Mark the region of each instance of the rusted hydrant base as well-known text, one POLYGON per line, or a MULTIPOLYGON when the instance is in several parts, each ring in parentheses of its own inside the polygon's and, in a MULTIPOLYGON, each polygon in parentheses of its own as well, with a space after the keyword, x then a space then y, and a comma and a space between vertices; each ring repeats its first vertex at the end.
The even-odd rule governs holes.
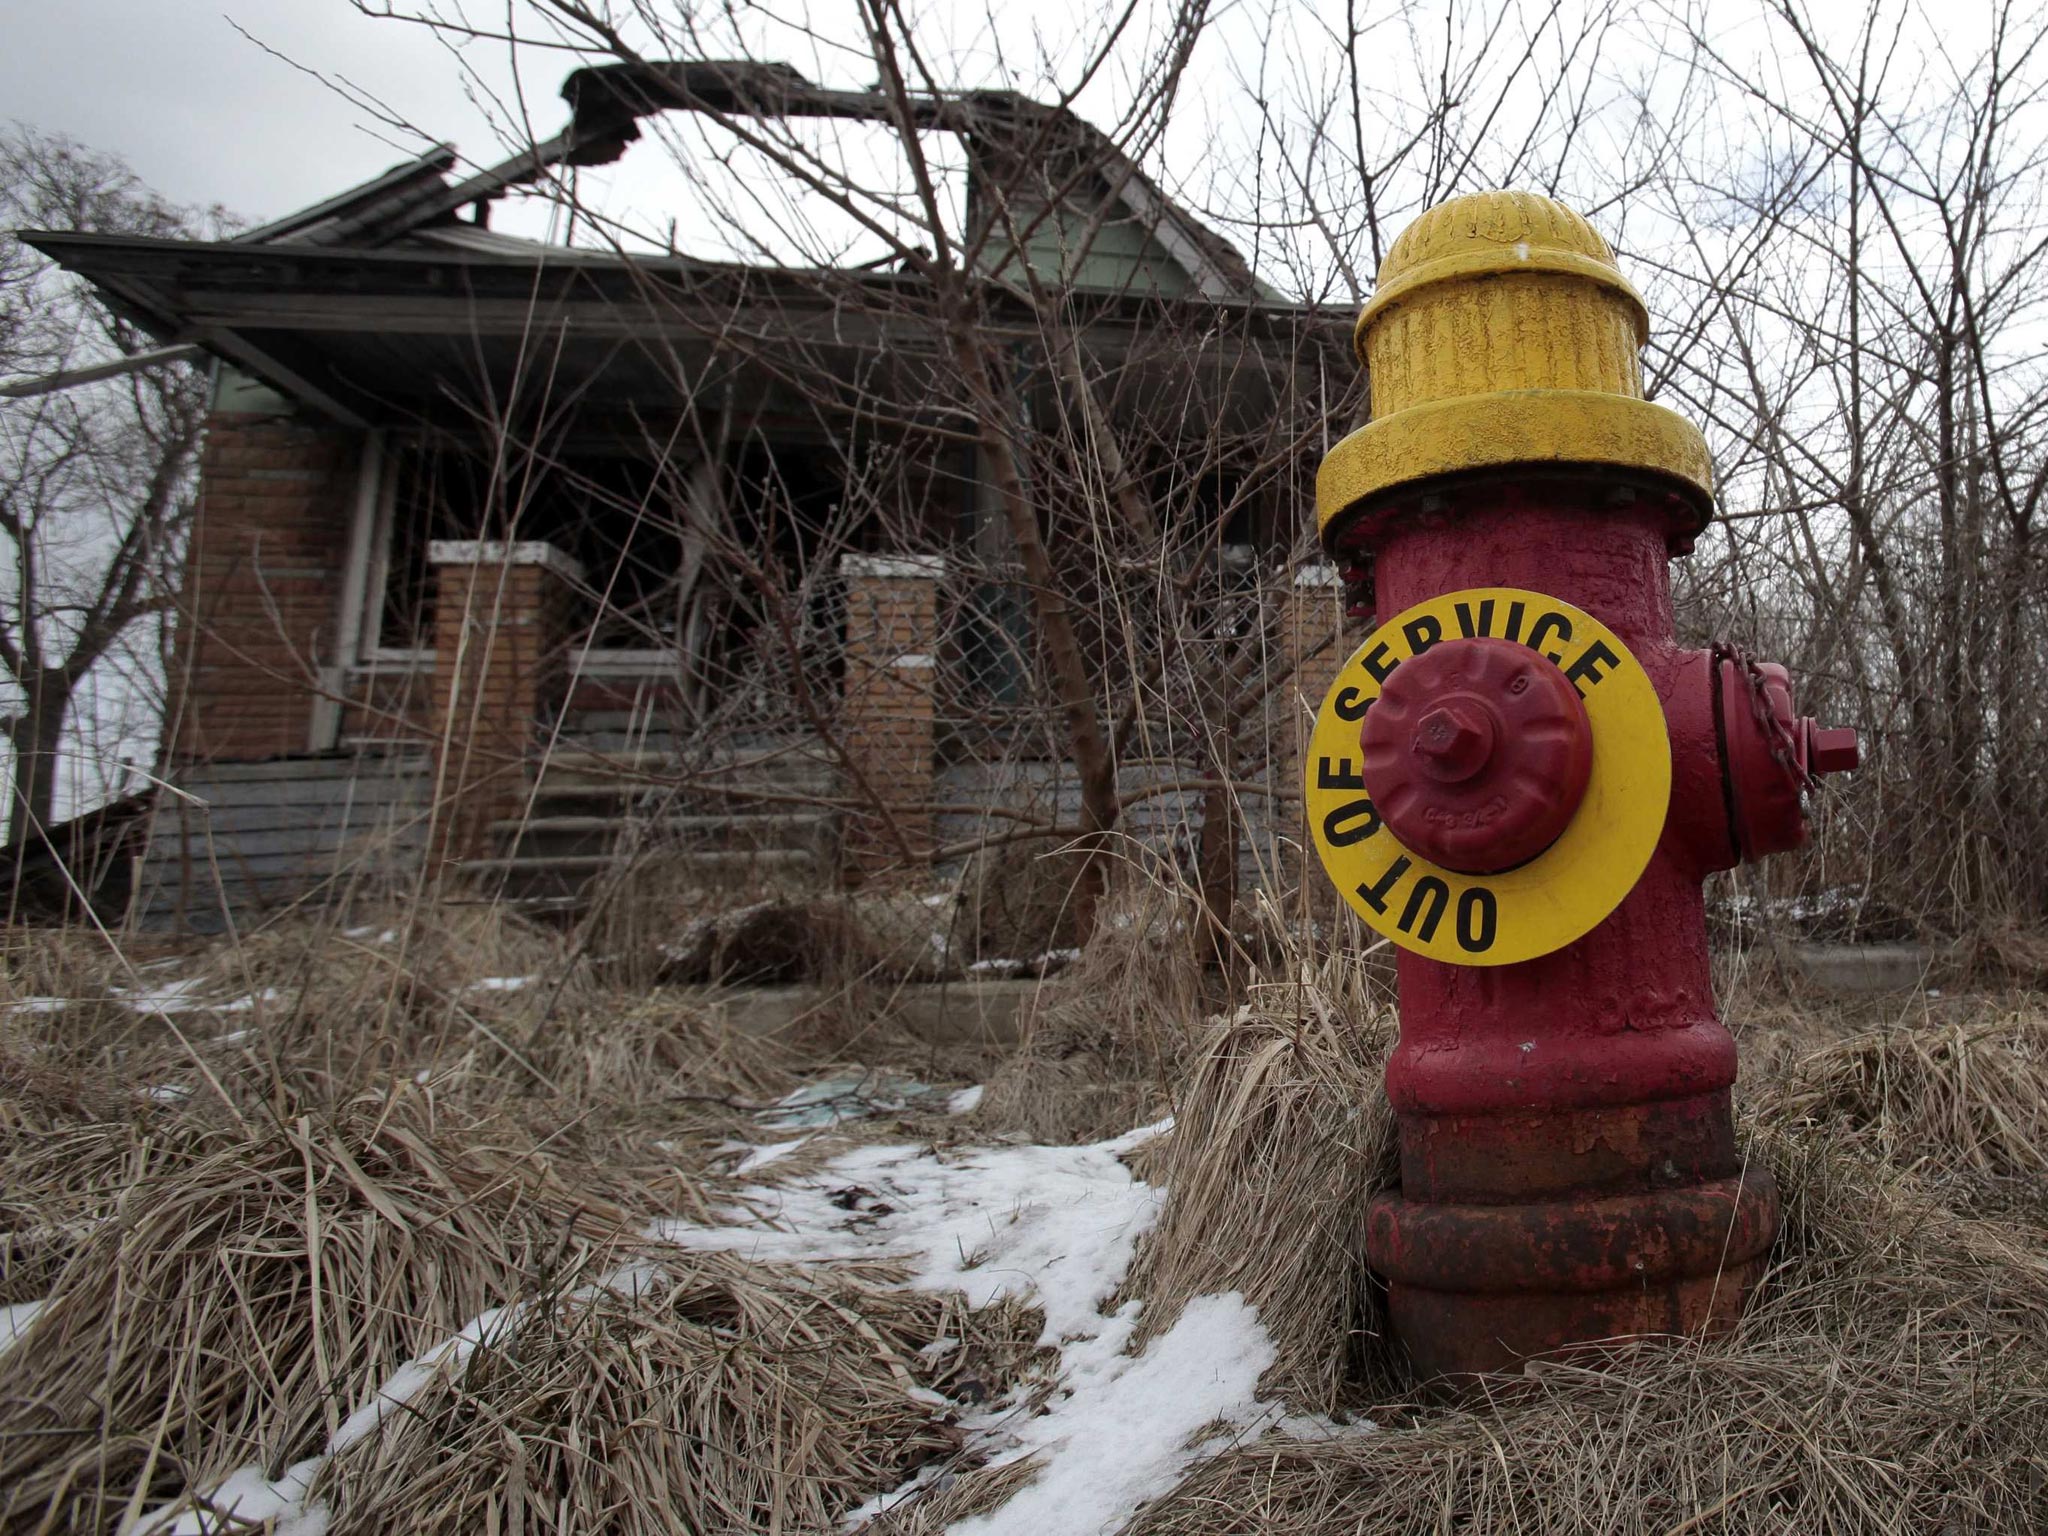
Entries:
POLYGON ((1389 1195, 1375 1200, 1369 1213, 1368 1262, 1388 1282, 1390 1321, 1421 1380, 1520 1370, 1527 1358, 1649 1335, 1715 1336, 1733 1327, 1766 1262, 1779 1217, 1778 1191, 1766 1170, 1752 1168, 1734 1176, 1684 1188, 1604 1198, 1510 1205, 1427 1203, 1389 1195))

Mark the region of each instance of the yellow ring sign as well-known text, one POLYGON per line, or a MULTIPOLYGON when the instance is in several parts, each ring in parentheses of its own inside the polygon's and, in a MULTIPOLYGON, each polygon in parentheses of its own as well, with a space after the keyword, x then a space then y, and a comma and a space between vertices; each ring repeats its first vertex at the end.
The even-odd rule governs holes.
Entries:
POLYGON ((1323 866, 1347 902, 1367 924, 1401 947, 1442 962, 1483 967, 1539 958, 1582 937, 1618 906, 1644 870, 1665 825, 1670 795, 1671 757, 1663 709, 1652 680, 1616 634, 1583 611, 1541 593, 1488 587, 1449 593, 1409 608, 1375 630, 1344 665, 1318 712, 1306 765, 1306 804, 1311 834, 1323 866), (1396 667, 1437 642, 1486 636, 1526 645, 1566 672, 1583 702, 1592 734, 1591 770, 1581 805, 1559 838, 1535 859, 1500 874, 1472 875, 1446 869, 1401 846, 1373 809, 1362 777, 1361 724, 1396 667))

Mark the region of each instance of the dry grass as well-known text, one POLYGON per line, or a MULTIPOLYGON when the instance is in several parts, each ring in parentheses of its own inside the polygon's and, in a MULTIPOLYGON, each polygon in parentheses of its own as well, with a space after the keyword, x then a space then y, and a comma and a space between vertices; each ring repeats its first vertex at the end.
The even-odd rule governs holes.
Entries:
POLYGON ((1945 1175, 1965 1170, 1983 1174, 2036 1178, 2048 1171, 2048 1017, 2014 1012, 1989 1019, 1908 1025, 1860 1035, 1823 1047, 1796 1064, 1782 1102, 1786 1114, 1845 1129, 1864 1139, 1883 1157, 1902 1168, 1945 1175))
POLYGON ((1202 1022, 1222 1000, 1197 959, 1198 914, 1186 895, 1140 883, 1114 890, 1099 913, 1095 935, 1074 965, 1049 984, 1020 1047, 992 1078, 981 1112, 984 1122, 1047 1143, 1078 1143, 1106 1138, 1165 1114, 1182 1069, 1202 1035, 1202 1022))
POLYGON ((1034 1350, 1042 1319, 1015 1305, 969 1313, 956 1298, 887 1288, 887 1272, 774 1270, 707 1255, 668 1257, 664 1277, 637 1295, 604 1290, 532 1308, 500 1346, 478 1353, 470 1370, 441 1383, 360 1453, 335 1460, 329 1481, 314 1491, 334 1504, 333 1533, 582 1532, 602 1510, 605 1530, 649 1536, 681 1530, 712 1536, 831 1530, 842 1512, 958 1449, 959 1437, 931 1408, 971 1376, 986 1388, 1004 1385, 1034 1350))
POLYGON ((663 1282, 637 1297, 588 1292, 593 1279, 650 1250, 632 1235, 651 1215, 710 1217, 705 1152, 735 1132, 758 1136, 745 1107, 792 1081, 785 1051, 731 1033, 692 995, 603 992, 559 937, 483 908, 339 925, 311 918, 171 958, 139 984, 199 977, 184 999, 248 1005, 149 1014, 121 1001, 136 972, 99 942, 62 935, 7 955, 0 1003, 62 996, 63 1009, 0 1012, 0 1302, 49 1301, 0 1365, 0 1531, 110 1531, 165 1502, 198 1497, 252 1463, 273 1477, 315 1455, 401 1363, 443 1343, 488 1308, 520 1307, 521 1326, 328 1471, 341 1529, 475 1530, 473 1518, 548 1529, 539 1508, 499 1497, 506 1434, 524 1435, 526 1486, 570 1530, 639 1481, 640 1530, 674 1529, 675 1477, 694 1479, 701 1529, 821 1528, 922 1457, 959 1449, 944 1392, 974 1371, 995 1391, 1034 1349, 1041 1321, 1013 1305, 968 1316, 956 1299, 891 1291, 884 1273, 805 1274, 662 1250, 663 1282), (576 1449, 584 1433, 646 1449, 596 1464, 576 1449), (485 976, 533 978, 518 988, 480 989, 485 976), (489 1445, 450 1464, 446 1448, 489 1445))
MULTIPOLYGON (((109 1530, 126 1513, 219 1478, 245 1462, 287 1462, 305 1457, 390 1368, 554 1271, 578 1267, 623 1224, 620 1212, 551 1199, 546 1171, 492 1147, 489 1126, 447 1120, 423 1093, 403 1091, 244 1127, 193 1113, 160 1125, 114 1122, 101 1130, 129 1174, 68 1256, 48 1306, 24 1339, 0 1357, 0 1397, 14 1404, 12 1432, 0 1442, 0 1518, 11 1529, 109 1530)), ((51 1157, 77 1157, 83 1130, 48 1147, 51 1157)))
MULTIPOLYGON (((89 935, 0 942, 0 1003, 61 995, 63 1011, 0 1011, 0 1302, 52 1299, 0 1363, 0 1532, 103 1531, 256 1462, 272 1475, 313 1456, 398 1367, 494 1306, 514 1309, 489 1345, 427 1373, 417 1395, 313 1478, 336 1531, 834 1531, 851 1507, 931 1466, 931 1492, 865 1527, 877 1536, 929 1536, 1003 1503, 1032 1467, 976 1468, 956 1424, 964 1405, 1044 1370, 1035 1313, 900 1290, 874 1266, 778 1268, 651 1247, 633 1235, 650 1215, 712 1216, 720 1146, 760 1134, 749 1107, 826 1065, 920 1048, 853 1015, 770 1044, 734 1035, 697 993, 619 987, 574 939, 473 910, 286 925, 149 970, 89 935), (213 1001, 276 994, 235 1013, 141 1014, 114 995, 139 979, 200 974, 213 1001), (597 1283, 634 1263, 660 1272, 630 1287, 597 1283), (479 990, 483 976, 535 976, 519 989, 479 990)), ((1377 1348, 1375 1300, 1357 1265, 1365 1200, 1391 1177, 1379 1075, 1390 1024, 1383 992, 1352 954, 1310 958, 1274 923, 1235 999, 1202 967, 1183 903, 1142 889, 1123 893, 975 1118, 875 1124, 852 1135, 939 1138, 1009 1131, 1071 1141, 1113 1132, 1172 1108, 1179 1129, 1146 1148, 1143 1174, 1173 1192, 1126 1285, 1156 1336, 1193 1296, 1238 1289, 1257 1306, 1279 1352, 1264 1389, 1302 1411, 1358 1410, 1384 1427, 1310 1444, 1274 1436, 1203 1462, 1130 1529, 1207 1536, 1244 1531, 1962 1532, 2048 1529, 2048 1222, 2010 1191, 2042 1187, 2048 1024, 2013 1001, 1870 1030, 1762 1000, 1755 1012, 1787 1026, 1746 1041, 1750 1137, 1787 1195, 1788 1219, 1764 1293, 1733 1339, 1533 1372, 1483 1413, 1411 1401, 1377 1348)), ((930 1078, 931 1054, 892 1058, 930 1078)))
POLYGON ((1131 1525, 1132 1536, 1215 1536, 1224 1531, 1388 1533, 1487 1531, 1638 1533, 2029 1532, 2048 1528, 2048 1269, 2037 1239, 1950 1215, 1910 1179, 1860 1157, 1852 1139, 1766 1128, 1757 1140, 1787 1197, 1787 1220, 1764 1291, 1730 1341, 1622 1352, 1602 1366, 1533 1366, 1516 1391, 1477 1411, 1429 1409, 1398 1401, 1367 1411, 1383 1430, 1311 1443, 1274 1436, 1208 1461, 1131 1525))
POLYGON ((1170 1327, 1193 1297, 1237 1290, 1256 1307, 1278 1350, 1262 1389, 1300 1411, 1329 1413, 1357 1395, 1362 1381, 1390 1379, 1380 1322, 1362 1263, 1366 1208, 1372 1194, 1397 1182, 1392 1119, 1379 1084, 1394 1025, 1385 1005, 1346 986, 1352 976, 1325 968, 1290 982, 1254 984, 1248 1004, 1212 1026, 1177 1100, 1175 1128, 1146 1166, 1171 1191, 1160 1223, 1143 1244, 1127 1290, 1146 1299, 1142 1335, 1148 1338, 1170 1327))

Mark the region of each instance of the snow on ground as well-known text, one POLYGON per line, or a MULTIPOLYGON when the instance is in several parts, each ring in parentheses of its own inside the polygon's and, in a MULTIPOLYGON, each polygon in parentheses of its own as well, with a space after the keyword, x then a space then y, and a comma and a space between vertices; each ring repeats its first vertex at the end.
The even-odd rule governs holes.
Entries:
POLYGON ((183 977, 131 989, 115 987, 109 989, 111 995, 125 1006, 139 1013, 149 1015, 167 1015, 186 1012, 206 1005, 195 995, 202 983, 198 977, 183 977))
POLYGON ((281 996, 277 988, 264 988, 260 993, 248 995, 223 1003, 210 1005, 215 1012, 224 1013, 251 1011, 260 1005, 269 1005, 278 1002, 281 996))
POLYGON ((783 1185, 748 1187, 728 1213, 735 1225, 706 1226, 684 1220, 657 1221, 648 1234, 683 1247, 734 1251, 769 1262, 897 1257, 910 1266, 915 1287, 961 1290, 976 1308, 1008 1296, 1025 1296, 1045 1310, 1045 1343, 1098 1334, 1106 1322, 1097 1309, 1120 1283, 1139 1239, 1157 1218, 1162 1193, 1136 1179, 1120 1158, 1166 1128, 1162 1123, 1092 1147, 1020 1145, 960 1149, 945 1155, 917 1145, 861 1146, 783 1185))
MULTIPOLYGON (((1170 1120, 1092 1146, 999 1145, 942 1150, 906 1145, 857 1147, 784 1183, 748 1185, 716 1226, 675 1218, 654 1222, 646 1235, 680 1247, 740 1253, 775 1262, 893 1258, 906 1267, 911 1287, 962 1292, 973 1307, 1014 1296, 1043 1309, 1042 1343, 1059 1351, 1058 1379, 1041 1406, 1025 1390, 960 1415, 967 1442, 959 1463, 996 1466, 1031 1458, 1038 1475, 997 1510, 952 1526, 953 1536, 1092 1536, 1118 1528, 1145 1502, 1170 1490, 1194 1460, 1273 1428, 1299 1437, 1349 1432, 1325 1421, 1291 1418, 1257 1394, 1276 1351, 1255 1310, 1236 1293, 1195 1298, 1172 1327, 1131 1354, 1143 1301, 1130 1300, 1106 1314, 1143 1236, 1157 1220, 1165 1194, 1135 1177, 1123 1158, 1171 1126, 1170 1120)), ((454 1336, 401 1366, 341 1424, 322 1452, 270 1479, 255 1465, 229 1475, 207 1498, 208 1510, 166 1505, 137 1525, 138 1536, 199 1536, 222 1528, 227 1510, 243 1521, 275 1521, 276 1536, 322 1536, 328 1511, 307 1496, 326 1461, 365 1441, 443 1372, 460 1369, 477 1348, 511 1332, 533 1302, 485 1311, 454 1336)), ((933 1465, 849 1515, 849 1527, 950 1479, 956 1468, 933 1465)), ((567 1303, 605 1290, 634 1294, 661 1281, 659 1268, 641 1263, 568 1293, 567 1303)), ((812 1139, 801 1137, 746 1150, 740 1172, 764 1169, 812 1139)), ((33 1316, 32 1308, 0 1311, 0 1348, 33 1316)))
POLYGON ((985 1094, 984 1085, 975 1085, 955 1091, 948 1096, 945 1107, 946 1114, 956 1117, 970 1114, 980 1106, 985 1094))
POLYGON ((747 1174, 768 1166, 806 1145, 813 1138, 807 1135, 780 1142, 761 1145, 744 1146, 745 1155, 733 1170, 735 1174, 747 1174))
POLYGON ((247 1012, 280 1001, 281 994, 274 988, 224 1001, 212 1001, 198 994, 206 981, 200 977, 179 977, 133 988, 111 987, 108 992, 114 1000, 137 1013, 152 1016, 167 1016, 198 1011, 221 1013, 247 1012))
POLYGON ((1142 1303, 1129 1301, 1107 1320, 1101 1334, 1062 1351, 1062 1390, 1042 1416, 1025 1415, 978 1426, 986 1438, 1013 1442, 991 1459, 998 1464, 1033 1456, 1043 1457, 1042 1473, 996 1510, 951 1526, 952 1536, 1037 1536, 1054 1530, 1086 1536, 1117 1528, 1145 1501, 1171 1489, 1189 1463, 1277 1420, 1278 1411, 1256 1399, 1259 1379, 1276 1352, 1254 1309, 1235 1292, 1191 1300, 1176 1324, 1135 1357, 1125 1352, 1142 1303), (1200 1430, 1220 1422, 1232 1428, 1190 1445, 1200 1430))
POLYGON ((524 989, 541 979, 536 975, 484 977, 471 982, 466 990, 474 992, 510 992, 524 989))
MULTIPOLYGON (((1017 1296, 1044 1309, 1043 1341, 1060 1351, 1059 1383, 1040 1414, 1015 1398, 963 1416, 969 1450, 990 1465, 1037 1457, 1040 1475, 996 1511, 953 1526, 954 1536, 1036 1536, 1049 1531, 1088 1536, 1117 1528, 1145 1501, 1170 1490, 1192 1460, 1271 1427, 1301 1436, 1338 1433, 1327 1421, 1293 1419, 1257 1397, 1258 1381, 1276 1354, 1256 1311, 1236 1293, 1196 1298, 1173 1326, 1135 1355, 1128 1353, 1143 1303, 1133 1299, 1106 1316, 1101 1309, 1120 1287, 1140 1239, 1158 1217, 1164 1193, 1135 1178, 1122 1157, 1168 1127, 1169 1121, 1090 1147, 1006 1145, 941 1152, 912 1146, 859 1147, 782 1185, 749 1187, 728 1213, 736 1224, 711 1226, 680 1220, 656 1223, 650 1234, 682 1246, 740 1252, 770 1262, 894 1257, 908 1265, 915 1288, 962 1291, 974 1307, 1017 1296), (1220 1424, 1222 1431, 1191 1445, 1199 1431, 1220 1424)), ((928 1467, 904 1487, 879 1496, 848 1517, 850 1527, 931 1487, 945 1472, 928 1467)))
POLYGON ((35 1317, 46 1304, 47 1299, 0 1305, 0 1354, 4 1352, 23 1335, 35 1317))

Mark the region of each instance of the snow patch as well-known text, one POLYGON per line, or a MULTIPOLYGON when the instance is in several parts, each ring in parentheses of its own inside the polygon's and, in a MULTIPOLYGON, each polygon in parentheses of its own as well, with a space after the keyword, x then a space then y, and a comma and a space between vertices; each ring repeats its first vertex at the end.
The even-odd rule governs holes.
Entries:
POLYGON ((273 1004, 280 1000, 281 995, 277 988, 264 988, 260 993, 248 995, 222 1004, 214 1005, 214 1011, 224 1013, 252 1011, 256 1006, 273 1004))
POLYGON ((797 1150, 812 1140, 812 1136, 803 1136, 782 1142, 746 1147, 746 1154, 733 1170, 735 1174, 746 1174, 771 1165, 797 1150))
POLYGON ((0 1305, 0 1354, 4 1354, 26 1331, 36 1316, 47 1304, 46 1298, 25 1302, 0 1305))
POLYGON ((116 1001, 138 1013, 148 1015, 167 1015, 188 1012, 206 1005, 195 995, 202 984, 201 978, 184 976, 155 986, 127 989, 118 987, 110 988, 110 993, 116 1001))
POLYGON ((976 1110, 982 1102, 985 1094, 985 1086, 975 1085, 957 1091, 949 1096, 945 1104, 946 1113, 950 1116, 964 1116, 976 1110))
POLYGON ((63 1011, 70 1005, 70 999, 50 996, 32 996, 16 1000, 8 1005, 6 1011, 10 1014, 50 1014, 63 1011))
POLYGON ((471 982, 466 990, 474 992, 511 992, 521 990, 540 980, 538 975, 501 977, 484 977, 471 982))
MULTIPOLYGON (((774 1262, 893 1258, 907 1267, 914 1288, 961 1291, 974 1308, 1014 1296, 1044 1309, 1042 1343, 1060 1350, 1059 1387, 1037 1414, 1016 1397, 961 1416, 967 1451, 990 1466, 1035 1459, 1041 1471, 999 1509, 951 1527, 952 1536, 1036 1536, 1051 1531, 1081 1535, 1119 1528, 1142 1503, 1170 1491, 1192 1461, 1272 1428, 1299 1435, 1348 1433, 1327 1421, 1293 1419, 1258 1395, 1258 1383, 1277 1353, 1254 1308, 1236 1293, 1194 1298, 1173 1326, 1135 1355, 1128 1352, 1144 1304, 1134 1299, 1107 1316, 1101 1310, 1123 1282, 1139 1240, 1159 1216, 1163 1193, 1134 1177, 1123 1157, 1172 1126, 1170 1120, 1091 1147, 1012 1145, 946 1151, 906 1146, 857 1148, 779 1187, 755 1186, 726 1214, 739 1223, 755 1212, 766 1225, 706 1226, 683 1219, 656 1223, 649 1235, 691 1248, 733 1251, 774 1262), (1194 1438, 1210 1425, 1222 1431, 1198 1442, 1194 1438)), ((947 1476, 935 1463, 847 1516, 847 1528, 923 1494, 947 1476)), ((953 1094, 948 1105, 979 1100, 978 1088, 953 1094)), ((930 1351, 958 1346, 939 1339, 930 1351)))
POLYGON ((1134 1177, 1121 1157, 1165 1129, 1165 1123, 1090 1146, 1002 1146, 941 1151, 906 1145, 858 1147, 780 1186, 751 1186, 725 1214, 736 1224, 757 1218, 774 1225, 706 1225, 679 1218, 655 1222, 648 1235, 683 1247, 736 1252, 770 1262, 895 1258, 909 1266, 913 1288, 961 1291, 975 1308, 1012 1295, 1038 1304, 1046 1314, 1042 1342, 1055 1345, 1074 1337, 1095 1337, 1107 1324, 1098 1310, 1120 1284, 1139 1239, 1157 1221, 1162 1193, 1134 1177))
POLYGON ((1278 1419, 1276 1408, 1257 1401, 1258 1381, 1277 1353, 1254 1308, 1234 1292, 1193 1298, 1175 1325, 1135 1357, 1124 1353, 1142 1304, 1133 1300, 1119 1309, 1095 1338, 1076 1343, 1063 1352, 1063 1392, 1043 1414, 1007 1426, 1012 1447, 992 1459, 996 1465, 1036 1456, 1044 1461, 1039 1476, 990 1513, 952 1525, 948 1536, 1036 1536, 1049 1531, 1088 1533, 1117 1529, 1143 1502, 1169 1492, 1190 1462, 1278 1419), (1190 1445, 1198 1430, 1220 1421, 1233 1427, 1231 1433, 1190 1445))

